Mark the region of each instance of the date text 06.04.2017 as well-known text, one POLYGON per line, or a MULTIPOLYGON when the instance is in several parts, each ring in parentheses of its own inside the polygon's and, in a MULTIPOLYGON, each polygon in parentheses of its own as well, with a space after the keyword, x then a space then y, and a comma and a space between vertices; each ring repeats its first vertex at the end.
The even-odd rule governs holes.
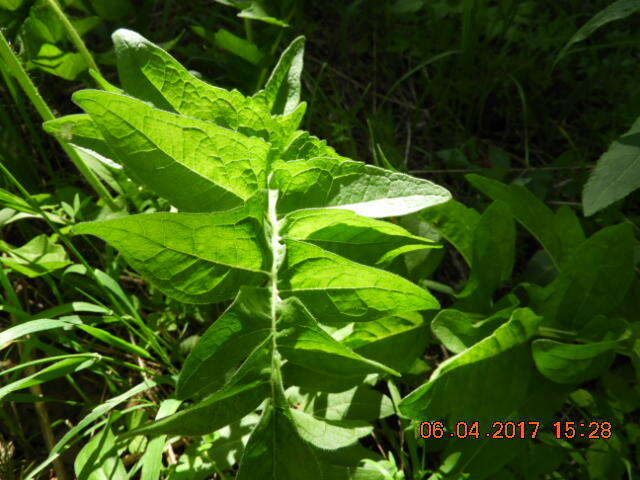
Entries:
POLYGON ((551 427, 549 432, 559 439, 607 439, 612 437, 612 423, 608 421, 565 421, 555 421, 545 426, 541 421, 493 421, 488 428, 479 421, 461 421, 449 428, 441 421, 425 421, 420 424, 417 434, 419 438, 428 439, 454 438, 463 439, 478 439, 482 438, 505 439, 535 439, 541 431, 545 431, 545 427, 551 427))

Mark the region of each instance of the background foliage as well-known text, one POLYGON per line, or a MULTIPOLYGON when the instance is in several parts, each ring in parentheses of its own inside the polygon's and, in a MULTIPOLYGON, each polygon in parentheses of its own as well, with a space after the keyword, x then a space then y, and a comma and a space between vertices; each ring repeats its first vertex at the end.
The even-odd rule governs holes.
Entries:
MULTIPOLYGON (((302 97, 309 104, 303 126, 350 158, 431 179, 452 191, 455 201, 396 221, 416 235, 438 239, 444 248, 411 253, 396 259, 390 268, 437 294, 443 310, 426 312, 424 322, 404 318, 397 338, 380 339, 381 347, 365 346, 366 332, 349 336, 348 347, 404 373, 400 381, 384 377, 374 388, 385 395, 384 415, 375 421, 375 433, 359 441, 371 478, 586 478, 599 479, 638 478, 640 392, 638 388, 638 195, 633 193, 640 183, 638 55, 640 1, 574 1, 398 0, 378 1, 121 1, 79 0, 62 3, 63 17, 52 1, 1 0, 0 19, 4 32, 50 109, 49 114, 25 92, 6 55, 1 63, 0 154, 3 168, 0 202, 2 269, 0 416, 0 478, 86 478, 105 478, 85 465, 97 465, 115 479, 129 472, 142 478, 232 478, 241 445, 257 420, 252 416, 203 438, 171 437, 121 439, 115 435, 178 409, 171 401, 177 373, 201 334, 229 305, 186 306, 169 299, 143 281, 113 249, 98 241, 68 238, 70 225, 107 216, 109 202, 125 202, 131 213, 167 211, 169 204, 84 152, 81 159, 110 192, 100 201, 55 139, 42 132, 41 121, 79 111, 68 99, 78 89, 105 85, 105 80, 88 72, 90 66, 117 84, 111 33, 119 27, 134 29, 171 52, 186 67, 216 85, 252 94, 263 85, 283 48, 301 33, 307 37, 302 97), (534 442, 498 441, 496 445, 415 440, 412 419, 452 418, 512 415, 519 417, 578 419, 613 419, 616 434, 609 441, 555 440, 549 435, 534 442), (532 317, 512 314, 516 307, 528 307, 543 324, 503 351, 484 348, 515 325, 533 325, 532 317), (465 353, 491 359, 478 370, 459 369, 447 358, 464 359, 465 353), (40 319, 37 329, 9 337, 9 327, 40 319), (407 399, 399 412, 399 400, 424 384, 407 399)), ((300 404, 310 405, 300 391, 300 404)))

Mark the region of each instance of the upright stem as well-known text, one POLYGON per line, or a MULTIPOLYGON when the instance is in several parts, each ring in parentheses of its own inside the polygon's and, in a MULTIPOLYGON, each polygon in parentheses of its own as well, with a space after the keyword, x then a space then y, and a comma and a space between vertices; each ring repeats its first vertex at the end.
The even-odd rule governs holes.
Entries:
MULTIPOLYGON (((54 120, 55 116, 43 98, 13 51, 3 33, 0 30, 0 56, 7 66, 7 70, 13 75, 44 121, 54 120)), ((106 188, 84 161, 73 147, 60 138, 56 136, 56 139, 72 161, 88 182, 98 194, 112 210, 118 210, 117 204, 106 188)))
POLYGON ((272 399, 276 406, 280 406, 281 398, 282 385, 281 368, 281 357, 277 347, 277 320, 278 310, 281 299, 279 295, 278 280, 278 273, 284 259, 285 251, 285 246, 281 243, 280 228, 280 222, 277 216, 276 206, 278 197, 278 190, 268 190, 268 221, 270 228, 270 247, 273 258, 270 273, 269 287, 271 292, 271 297, 270 306, 272 350, 271 363, 271 381, 272 399))
POLYGON ((70 39, 84 59, 88 67, 100 72, 100 70, 93 57, 78 32, 68 18, 59 5, 56 0, 45 0, 62 23, 70 39))

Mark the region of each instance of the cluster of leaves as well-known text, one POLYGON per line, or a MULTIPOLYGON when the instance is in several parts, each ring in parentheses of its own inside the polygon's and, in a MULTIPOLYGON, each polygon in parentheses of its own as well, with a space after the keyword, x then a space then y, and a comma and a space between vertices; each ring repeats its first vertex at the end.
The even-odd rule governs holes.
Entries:
POLYGON ((340 465, 316 457, 350 446, 372 431, 366 422, 390 411, 374 412, 386 401, 384 396, 360 384, 366 375, 400 375, 396 370, 375 360, 375 349, 365 357, 357 352, 377 343, 380 333, 403 320, 415 329, 423 322, 411 312, 438 308, 438 303, 426 290, 380 268, 404 252, 431 247, 430 241, 377 218, 405 215, 450 200, 449 192, 429 182, 343 158, 323 142, 297 129, 307 105, 299 102, 303 39, 296 39, 285 51, 263 90, 251 97, 212 86, 198 79, 161 49, 131 31, 122 30, 113 34, 123 91, 79 91, 73 98, 87 113, 46 122, 45 129, 78 147, 118 163, 130 177, 166 198, 179 211, 128 216, 77 225, 72 232, 98 235, 120 250, 129 263, 162 292, 181 302, 203 304, 235 298, 231 306, 202 336, 185 363, 177 383, 177 400, 194 400, 194 405, 129 434, 204 435, 241 420, 261 405, 262 415, 243 452, 239 477, 322 478, 324 469, 341 471, 340 465), (324 405, 331 413, 325 417, 316 410, 326 394, 316 386, 325 379, 347 387, 352 395, 369 397, 365 407, 348 403, 324 405), (305 408, 293 408, 287 390, 304 388, 305 408), (326 331, 343 330, 341 343, 326 331), (355 350, 349 347, 356 337, 360 342, 355 350))
MULTIPOLYGON (((40 478, 52 462, 58 478, 64 479, 63 453, 80 480, 140 478, 144 480, 225 478, 424 479, 635 479, 640 462, 638 309, 640 296, 633 220, 596 230, 565 205, 554 211, 519 182, 503 184, 509 162, 504 151, 491 151, 495 168, 481 168, 465 159, 471 145, 435 154, 448 166, 463 167, 491 176, 467 175, 467 184, 491 201, 486 208, 468 208, 432 183, 396 171, 408 168, 380 114, 368 124, 376 167, 350 160, 300 128, 307 105, 300 101, 304 41, 299 37, 286 49, 268 80, 266 67, 298 2, 218 0, 246 23, 254 20, 279 33, 269 48, 261 48, 249 27, 245 39, 222 27, 215 34, 196 24, 191 31, 232 55, 255 70, 261 90, 252 96, 210 85, 157 46, 129 30, 114 33, 115 51, 99 59, 118 66, 120 88, 91 72, 101 90, 81 90, 72 98, 86 113, 47 121, 44 129, 72 147, 117 196, 121 211, 113 211, 77 190, 37 195, 0 190, 0 224, 6 233, 22 232, 31 240, 16 248, 8 235, 0 243, 2 306, 13 326, 0 332, 5 365, 0 401, 54 406, 61 400, 43 394, 38 386, 49 381, 47 395, 66 381, 82 402, 65 395, 66 413, 83 404, 83 415, 54 445, 47 439, 49 456, 41 463, 12 468, 13 444, 0 437, 0 477, 40 478), (614 423, 614 437, 595 441, 555 439, 548 428, 535 440, 415 440, 416 422, 442 420, 452 432, 459 421, 542 420, 545 426, 558 416, 572 420, 605 419, 614 423), (68 237, 73 234, 105 265, 94 269, 68 237), (23 226, 23 219, 45 220, 54 233, 23 226), (99 236, 121 253, 91 242, 85 234, 99 236), (91 393, 96 374, 109 394, 91 393), (119 286, 132 281, 141 296, 119 286)), ((396 19, 433 12, 444 29, 451 18, 463 18, 462 57, 467 68, 483 42, 504 38, 524 46, 533 9, 532 2, 501 3, 398 0, 379 7, 396 19)), ((14 25, 27 65, 64 78, 71 60, 79 60, 73 78, 87 67, 86 57, 71 52, 59 16, 52 16, 43 37, 50 2, 8 1, 0 6, 20 15, 14 25), (65 61, 50 68, 36 57, 42 45, 57 45, 65 61)), ((592 216, 638 188, 638 147, 635 124, 601 159, 584 191, 583 212, 592 216)), ((558 34, 565 46, 552 57, 559 64, 594 31, 639 9, 637 1, 619 0, 599 14, 570 38, 558 34)), ((19 452, 31 448, 12 412, 0 405, 0 415, 19 452)), ((62 2, 63 7, 109 20, 108 2, 62 2)), ((444 52, 395 82, 384 100, 418 70, 459 52, 444 52)), ((71 20, 78 34, 98 19, 71 20)), ((387 47, 404 52, 409 34, 387 47)), ((256 85, 253 74, 237 83, 256 85)))

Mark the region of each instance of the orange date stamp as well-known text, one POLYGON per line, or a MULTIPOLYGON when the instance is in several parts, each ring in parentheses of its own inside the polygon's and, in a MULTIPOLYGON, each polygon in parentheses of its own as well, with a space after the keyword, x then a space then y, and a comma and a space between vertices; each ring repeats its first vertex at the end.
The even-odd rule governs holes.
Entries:
POLYGON ((465 439, 478 439, 482 438, 497 439, 536 439, 541 431, 548 431, 557 439, 583 439, 594 440, 611 438, 613 434, 613 427, 610 421, 585 420, 581 421, 555 421, 546 426, 540 421, 530 421, 492 421, 488 426, 482 425, 480 421, 460 421, 448 428, 443 421, 425 421, 420 423, 417 434, 420 439, 440 439, 444 438, 465 439))

